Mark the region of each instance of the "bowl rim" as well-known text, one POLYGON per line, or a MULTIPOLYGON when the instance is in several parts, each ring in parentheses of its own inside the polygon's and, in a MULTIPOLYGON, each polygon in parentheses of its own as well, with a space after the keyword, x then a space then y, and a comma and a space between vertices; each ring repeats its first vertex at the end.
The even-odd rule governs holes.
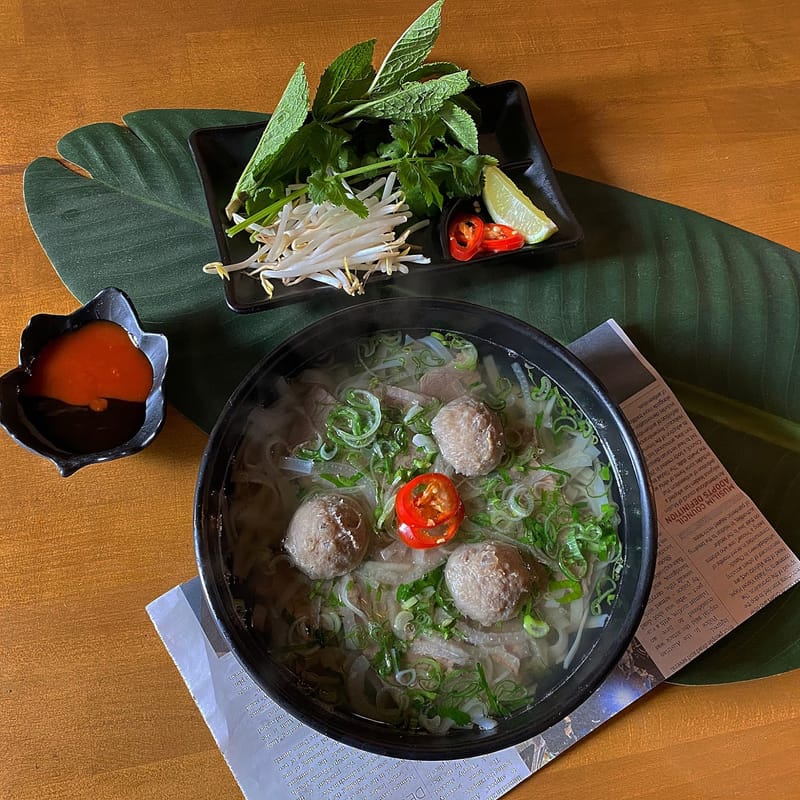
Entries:
MULTIPOLYGON (((253 367, 230 396, 212 429, 199 469, 194 501, 194 533, 195 555, 204 597, 212 619, 229 649, 259 687, 288 713, 313 729, 347 745, 385 756, 418 760, 445 760, 483 755, 519 744, 555 725, 586 701, 614 669, 633 640, 649 596, 655 567, 657 532, 653 492, 641 451, 630 425, 604 386, 588 367, 559 342, 532 325, 503 312, 473 303, 436 297, 394 297, 352 305, 321 318, 283 340, 253 367), (240 404, 257 385, 260 376, 273 364, 288 356, 300 342, 336 327, 355 315, 365 321, 374 313, 388 320, 397 309, 414 311, 420 319, 422 310, 482 316, 515 330, 553 352, 576 373, 609 414, 622 443, 639 492, 639 517, 641 521, 641 566, 634 580, 630 605, 615 641, 603 643, 608 654, 600 667, 589 670, 574 687, 576 701, 540 716, 536 725, 504 734, 496 729, 485 735, 475 733, 468 742, 458 739, 458 730, 439 737, 400 730, 372 721, 364 721, 367 726, 385 732, 391 729, 391 742, 376 735, 370 742, 352 730, 353 716, 337 712, 323 714, 313 701, 299 707, 295 701, 299 691, 290 696, 267 683, 257 671, 249 666, 248 647, 239 631, 232 631, 224 622, 226 612, 220 590, 216 584, 207 533, 212 527, 218 542, 222 518, 215 518, 213 526, 203 524, 209 492, 219 497, 225 492, 208 484, 216 450, 240 404)), ((428 324, 416 322, 403 326, 407 328, 427 328, 428 324)), ((378 329, 397 329, 397 324, 379 324, 378 329)), ((458 330, 444 323, 441 330, 458 330)), ((475 338, 483 338, 478 334, 459 331, 475 338)), ((515 351, 501 342, 497 344, 505 349, 515 351)), ((568 679, 555 688, 574 682, 568 679)))

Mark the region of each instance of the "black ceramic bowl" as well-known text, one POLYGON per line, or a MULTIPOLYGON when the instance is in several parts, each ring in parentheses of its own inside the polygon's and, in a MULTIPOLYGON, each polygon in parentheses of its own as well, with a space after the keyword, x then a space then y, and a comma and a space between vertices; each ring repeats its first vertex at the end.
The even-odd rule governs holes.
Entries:
POLYGON ((166 336, 144 332, 132 302, 123 291, 110 287, 103 290, 85 305, 68 315, 38 314, 31 318, 21 335, 19 366, 0 377, 0 424, 14 440, 27 449, 52 461, 65 478, 86 465, 113 460, 139 452, 153 440, 163 425, 165 414, 165 401, 163 387, 168 357, 168 346, 166 336), (24 385, 31 375, 31 370, 37 356, 49 342, 94 320, 104 320, 116 323, 127 332, 136 346, 145 354, 153 369, 153 383, 143 409, 130 428, 130 413, 117 414, 102 424, 111 427, 116 424, 125 425, 131 434, 119 442, 114 430, 107 430, 98 440, 114 441, 114 445, 101 445, 88 452, 56 443, 26 406, 23 394, 24 385))
POLYGON ((404 298, 364 303, 334 314, 297 333, 269 354, 245 379, 227 403, 211 435, 200 469, 195 508, 195 543, 199 570, 209 607, 231 650, 257 683, 282 707, 311 727, 346 744, 388 756, 424 760, 472 757, 521 743, 563 719, 587 699, 620 660, 639 623, 651 585, 655 555, 654 509, 645 470, 633 433, 606 391, 585 366, 554 340, 515 318, 475 305, 439 299, 404 298), (416 734, 321 706, 304 692, 296 677, 272 661, 264 642, 251 632, 237 614, 230 587, 230 553, 225 551, 221 534, 230 465, 251 409, 275 402, 278 379, 294 375, 326 353, 339 353, 348 341, 382 331, 403 331, 420 337, 434 330, 456 331, 479 346, 504 348, 545 371, 595 424, 601 447, 611 468, 621 516, 619 531, 625 553, 617 595, 606 624, 587 651, 531 707, 504 719, 491 731, 453 729, 445 735, 416 734))

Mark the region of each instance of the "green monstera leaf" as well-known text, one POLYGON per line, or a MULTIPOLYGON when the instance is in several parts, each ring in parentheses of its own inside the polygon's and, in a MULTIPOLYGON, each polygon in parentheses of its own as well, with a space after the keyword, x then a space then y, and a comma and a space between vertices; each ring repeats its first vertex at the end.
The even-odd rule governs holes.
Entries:
MULTIPOLYGON (((701 431, 737 481, 796 552, 800 549, 795 500, 800 482, 800 359, 797 352, 800 321, 800 254, 698 214, 578 177, 560 174, 561 187, 585 230, 585 243, 575 249, 533 259, 517 259, 461 272, 457 282, 442 271, 422 282, 409 276, 368 289, 368 296, 436 294, 473 301, 511 313, 567 343, 608 318, 615 318, 675 389, 701 431)), ((201 273, 201 265, 217 257, 214 238, 186 138, 194 128, 262 120, 264 115, 221 110, 159 110, 130 113, 122 125, 98 124, 75 130, 58 142, 59 155, 82 170, 48 157, 35 160, 25 174, 25 201, 34 230, 62 280, 82 303, 110 284, 130 294, 147 328, 165 333, 172 344, 168 392, 171 403, 208 432, 231 391, 260 357, 297 329, 352 301, 334 294, 252 315, 235 315, 226 308, 218 280, 201 273)), ((766 675, 800 667, 800 587, 779 598, 680 673, 676 679, 688 683, 722 682, 766 675)))

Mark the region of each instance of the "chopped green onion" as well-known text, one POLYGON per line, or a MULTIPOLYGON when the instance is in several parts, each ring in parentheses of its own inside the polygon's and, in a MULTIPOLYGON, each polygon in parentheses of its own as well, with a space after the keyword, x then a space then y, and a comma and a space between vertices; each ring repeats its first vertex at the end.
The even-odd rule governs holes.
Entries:
POLYGON ((550 581, 549 588, 551 592, 557 592, 561 590, 565 590, 563 594, 556 598, 558 603, 562 604, 566 604, 578 599, 583 596, 583 591, 579 582, 575 580, 565 579, 557 581, 550 581))
POLYGON ((523 619, 523 629, 533 638, 542 638, 548 634, 550 630, 550 625, 544 620, 534 613, 532 600, 528 599, 523 607, 522 613, 523 619))
POLYGON ((348 488, 356 486, 363 478, 363 473, 357 473, 351 476, 347 477, 340 474, 325 473, 321 473, 319 477, 331 483, 338 488, 348 488))
POLYGON ((485 695, 491 712, 498 716, 503 716, 503 711, 494 693, 488 683, 482 664, 479 660, 476 664, 476 668, 478 676, 478 682, 485 695))

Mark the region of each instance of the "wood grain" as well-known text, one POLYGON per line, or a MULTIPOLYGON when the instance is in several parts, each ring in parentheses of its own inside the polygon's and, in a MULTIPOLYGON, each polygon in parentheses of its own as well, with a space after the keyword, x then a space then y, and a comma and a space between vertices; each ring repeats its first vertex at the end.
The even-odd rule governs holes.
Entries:
MULTIPOLYGON (((3 493, 0 505, 0 625, 4 635, 0 676, 0 797, 27 800, 47 798, 214 798, 239 796, 238 789, 143 609, 147 602, 194 574, 191 523, 194 482, 206 437, 174 411, 157 441, 143 454, 61 479, 53 467, 0 436, 3 493)), ((437 56, 467 66, 483 81, 517 78, 527 87, 542 136, 557 168, 698 210, 794 248, 800 248, 800 49, 800 5, 787 0, 623 1, 488 0, 480 4, 448 0, 437 56)), ((77 305, 57 277, 26 221, 21 175, 32 158, 55 153, 57 139, 76 126, 118 119, 131 110, 160 107, 271 109, 298 61, 305 60, 312 83, 332 57, 353 42, 377 35, 380 54, 427 3, 376 0, 367 6, 355 0, 166 3, 161 0, 6 0, 0 6, 2 129, 0 140, 0 223, 6 256, 0 290, 0 372, 16 365, 19 333, 33 312, 67 313, 77 305)), ((800 782, 800 671, 768 679, 729 686, 694 688, 663 686, 513 791, 508 797, 722 798, 791 797, 800 782)))

